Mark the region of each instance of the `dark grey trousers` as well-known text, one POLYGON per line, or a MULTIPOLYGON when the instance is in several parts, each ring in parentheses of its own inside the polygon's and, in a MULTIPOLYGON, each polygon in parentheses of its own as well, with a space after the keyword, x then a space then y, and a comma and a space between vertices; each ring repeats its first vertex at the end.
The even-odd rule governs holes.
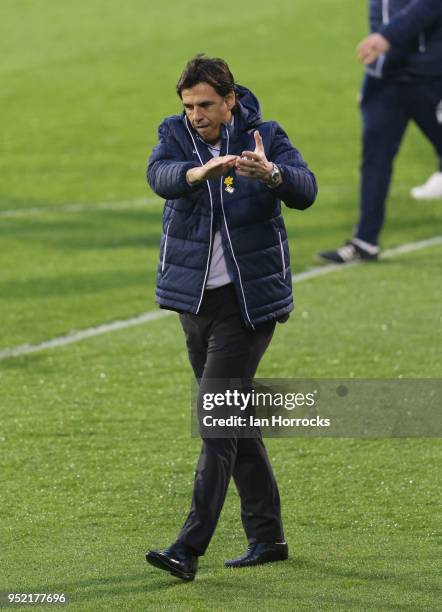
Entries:
MULTIPOLYGON (((266 542, 280 542, 284 540, 281 518, 279 493, 266 450, 260 435, 253 438, 235 436, 223 438, 203 438, 202 449, 196 469, 191 509, 177 540, 194 550, 199 555, 203 555, 215 530, 225 499, 230 479, 232 475, 241 500, 241 519, 249 543, 266 542)), ((180 318, 185 334, 190 361, 201 391, 214 379, 241 379, 245 385, 251 384, 259 363, 273 336, 275 321, 262 324, 254 330, 244 325, 233 285, 226 286, 205 292, 199 315, 181 314, 180 318)))

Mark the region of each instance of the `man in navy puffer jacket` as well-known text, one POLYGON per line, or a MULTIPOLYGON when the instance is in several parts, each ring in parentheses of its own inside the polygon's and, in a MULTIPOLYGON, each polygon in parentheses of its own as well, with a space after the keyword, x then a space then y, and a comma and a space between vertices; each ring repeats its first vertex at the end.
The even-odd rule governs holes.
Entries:
POLYGON ((319 254, 324 260, 345 263, 355 259, 376 260, 380 251, 378 240, 384 221, 385 205, 392 174, 393 163, 409 121, 413 120, 434 147, 438 158, 438 169, 423 186, 414 188, 411 195, 417 199, 442 197, 442 0, 370 0, 370 21, 372 33, 360 43, 358 50, 359 58, 367 67, 362 89, 361 106, 363 125, 363 149, 361 173, 360 215, 352 241, 334 251, 326 251, 319 254))
MULTIPOLYGON (((247 89, 236 84, 224 60, 197 56, 188 63, 176 87, 184 107, 183 115, 166 118, 159 127, 159 142, 149 159, 148 182, 156 193, 166 199, 158 269, 156 297, 161 307, 178 311, 185 335, 190 361, 199 385, 198 408, 200 418, 203 397, 214 381, 240 379, 242 388, 250 388, 260 360, 271 340, 277 321, 285 321, 293 307, 290 262, 287 235, 281 211, 281 199, 290 208, 305 209, 313 203, 317 193, 315 178, 278 123, 262 121, 257 98, 247 89)), ((241 498, 241 516, 250 546, 245 555, 225 563, 231 567, 240 567, 287 559, 288 550, 283 533, 278 489, 261 436, 242 437, 235 431, 224 437, 203 436, 203 445, 196 471, 191 510, 175 543, 167 549, 148 551, 148 562, 185 580, 192 580, 196 573, 198 557, 204 554, 215 529, 232 475, 241 498)))

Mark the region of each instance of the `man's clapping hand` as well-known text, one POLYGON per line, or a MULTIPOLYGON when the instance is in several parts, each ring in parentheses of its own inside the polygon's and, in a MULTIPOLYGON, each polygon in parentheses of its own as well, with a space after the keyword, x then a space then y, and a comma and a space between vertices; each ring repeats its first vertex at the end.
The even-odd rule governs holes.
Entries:
POLYGON ((254 152, 248 151, 244 151, 241 157, 236 158, 235 168, 238 175, 267 182, 269 181, 273 168, 273 164, 267 160, 264 149, 262 138, 259 131, 255 130, 254 134, 255 144, 255 148, 254 152))
POLYGON ((186 176, 187 182, 191 185, 207 180, 209 180, 220 177, 228 173, 229 170, 235 166, 235 163, 238 158, 234 155, 227 155, 225 156, 215 157, 201 167, 193 168, 187 171, 186 176))

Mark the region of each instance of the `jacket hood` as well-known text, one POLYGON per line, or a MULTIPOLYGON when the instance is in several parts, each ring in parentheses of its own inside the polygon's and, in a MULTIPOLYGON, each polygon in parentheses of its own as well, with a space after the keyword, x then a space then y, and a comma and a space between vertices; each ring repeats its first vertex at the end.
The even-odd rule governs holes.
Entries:
POLYGON ((239 85, 235 85, 235 91, 237 98, 237 103, 235 109, 235 114, 239 114, 241 118, 241 122, 243 125, 244 129, 249 129, 263 122, 262 121, 260 106, 259 102, 255 95, 250 90, 243 86, 239 85))

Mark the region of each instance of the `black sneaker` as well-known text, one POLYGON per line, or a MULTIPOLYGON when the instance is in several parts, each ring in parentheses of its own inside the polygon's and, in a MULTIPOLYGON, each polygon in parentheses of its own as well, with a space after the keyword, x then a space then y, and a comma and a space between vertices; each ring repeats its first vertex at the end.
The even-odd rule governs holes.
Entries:
POLYGON ((335 250, 319 252, 318 256, 325 261, 340 264, 361 260, 366 261, 377 261, 380 250, 378 246, 363 242, 358 239, 354 239, 350 241, 347 241, 343 246, 335 250))

